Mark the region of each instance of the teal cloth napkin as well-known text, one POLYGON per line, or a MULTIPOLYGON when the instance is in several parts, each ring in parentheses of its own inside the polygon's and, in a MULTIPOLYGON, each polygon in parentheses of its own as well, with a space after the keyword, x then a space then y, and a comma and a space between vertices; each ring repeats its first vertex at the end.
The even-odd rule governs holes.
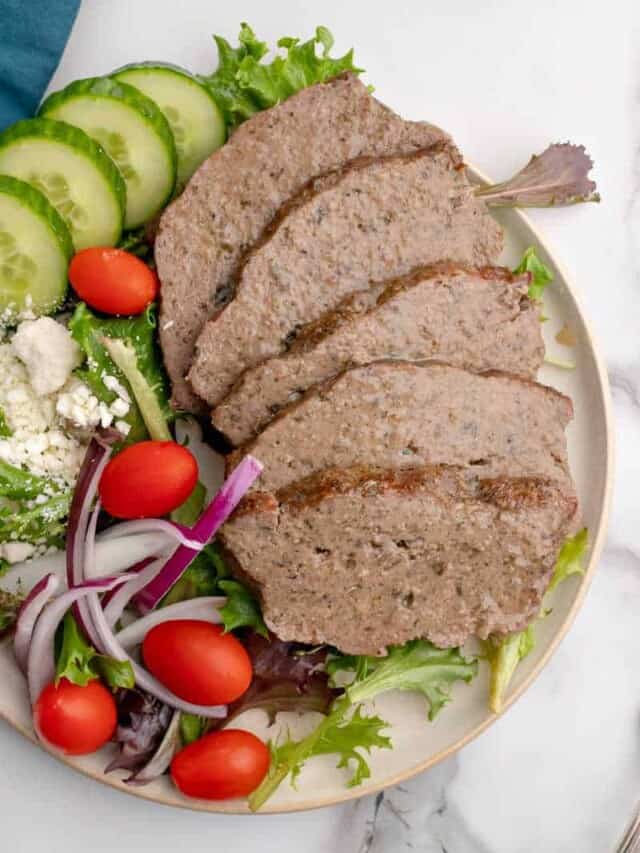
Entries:
POLYGON ((78 10, 80 0, 0 0, 0 130, 19 119, 32 116, 36 109, 61 57, 78 10))

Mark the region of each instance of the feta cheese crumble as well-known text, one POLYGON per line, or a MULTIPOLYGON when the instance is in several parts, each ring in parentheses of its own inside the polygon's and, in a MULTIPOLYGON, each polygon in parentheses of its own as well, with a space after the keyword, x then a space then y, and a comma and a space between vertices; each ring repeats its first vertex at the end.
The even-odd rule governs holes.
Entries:
POLYGON ((110 405, 100 402, 88 386, 72 375, 73 368, 80 363, 80 351, 66 327, 50 318, 22 322, 11 339, 0 343, 0 406, 12 435, 0 439, 0 458, 15 466, 24 468, 37 475, 56 477, 68 485, 74 485, 86 448, 88 432, 99 424, 108 428, 117 418, 119 425, 130 409, 130 399, 126 389, 114 377, 110 377, 118 398, 110 405))
POLYGON ((10 342, 13 351, 26 367, 32 388, 38 396, 46 396, 62 388, 69 378, 73 369, 82 362, 81 350, 65 327, 50 317, 41 317, 36 320, 30 320, 22 322, 10 342))
MULTIPOLYGON (((0 460, 48 480, 41 494, 23 504, 26 513, 39 507, 41 511, 36 533, 24 527, 8 528, 0 545, 0 565, 18 563, 51 550, 45 531, 51 531, 54 539, 60 532, 60 495, 67 495, 75 484, 91 433, 98 424, 108 428, 114 423, 124 436, 131 427, 124 419, 131 409, 131 399, 127 390, 115 376, 103 375, 105 385, 117 398, 110 404, 100 401, 88 386, 72 373, 82 362, 82 353, 66 326, 49 317, 22 321, 14 334, 3 338, 0 330, 0 411, 9 434, 0 436, 0 460)), ((12 506, 5 498, 0 498, 0 507, 12 506)))
POLYGON ((9 542, 0 544, 0 559, 4 559, 10 564, 21 562, 25 561, 36 553, 36 546, 32 544, 24 542, 9 542))

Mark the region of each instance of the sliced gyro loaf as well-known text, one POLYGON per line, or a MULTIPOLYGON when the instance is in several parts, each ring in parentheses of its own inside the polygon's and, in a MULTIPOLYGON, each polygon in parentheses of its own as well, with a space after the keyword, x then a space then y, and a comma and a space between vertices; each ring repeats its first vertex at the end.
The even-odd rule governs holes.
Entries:
POLYGON ((485 639, 490 633, 520 630, 537 615, 562 541, 577 525, 577 502, 572 492, 556 482, 534 477, 480 478, 470 470, 446 466, 430 466, 399 471, 383 471, 364 467, 326 471, 272 494, 259 492, 249 496, 222 530, 222 542, 233 555, 243 575, 257 585, 267 626, 281 639, 334 645, 346 654, 381 654, 390 644, 401 644, 413 638, 427 638, 442 648, 460 645, 473 634, 485 639))
POLYGON ((186 409, 197 409, 199 404, 184 378, 190 365, 197 336, 216 306, 228 300, 232 275, 243 253, 258 239, 281 205, 314 177, 337 168, 353 158, 411 152, 448 137, 443 131, 425 122, 407 122, 371 96, 365 85, 352 75, 348 74, 305 89, 282 103, 249 119, 200 167, 181 196, 163 213, 155 245, 155 257, 162 286, 160 333, 166 367, 172 382, 174 404, 186 409))
POLYGON ((433 464, 473 466, 479 476, 540 476, 570 483, 564 430, 572 415, 571 400, 550 387, 499 372, 476 374, 446 365, 390 361, 354 368, 316 387, 281 411, 258 436, 228 457, 229 470, 248 452, 263 462, 264 471, 256 488, 273 492, 323 469, 364 464, 391 470, 433 464))
POLYGON ((336 307, 346 295, 368 287, 370 283, 409 273, 414 267, 447 259, 474 266, 495 262, 502 247, 502 230, 473 194, 456 152, 444 143, 414 154, 356 161, 333 175, 319 179, 281 212, 269 235, 248 256, 239 276, 234 300, 208 322, 199 338, 189 378, 197 394, 214 406, 220 403, 242 371, 288 349, 300 328, 336 307))
POLYGON ((213 411, 212 422, 234 446, 249 440, 281 409, 312 386, 349 368, 382 359, 398 358, 408 360, 434 359, 476 371, 495 369, 534 378, 545 356, 538 311, 527 295, 528 276, 514 276, 502 266, 465 269, 449 263, 416 269, 407 275, 349 296, 334 309, 300 331, 291 348, 283 355, 269 359, 243 373, 225 400, 213 411))

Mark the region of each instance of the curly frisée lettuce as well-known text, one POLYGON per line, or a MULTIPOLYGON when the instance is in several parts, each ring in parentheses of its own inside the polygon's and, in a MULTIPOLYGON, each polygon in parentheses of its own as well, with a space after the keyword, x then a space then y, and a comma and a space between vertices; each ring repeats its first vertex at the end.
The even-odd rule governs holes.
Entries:
POLYGON ((326 664, 334 686, 339 673, 352 679, 341 696, 335 701, 331 710, 314 731, 302 740, 271 744, 272 759, 268 774, 249 799, 250 808, 255 811, 261 807, 287 777, 294 783, 304 764, 312 756, 335 753, 339 758, 338 767, 354 767, 349 786, 356 786, 371 775, 364 753, 374 748, 392 748, 391 738, 381 733, 389 724, 377 716, 364 716, 360 705, 389 690, 407 690, 422 693, 427 700, 429 708, 428 716, 431 721, 450 699, 451 685, 457 681, 470 682, 477 674, 477 661, 464 659, 459 649, 438 649, 426 640, 414 640, 404 645, 390 648, 386 657, 378 658, 363 656, 336 656, 326 664))
MULTIPOLYGON (((489 708, 498 714, 502 709, 504 696, 518 665, 534 648, 536 643, 534 622, 524 630, 507 635, 492 635, 485 643, 485 654, 490 667, 490 683, 489 708)), ((563 544, 557 559, 552 577, 546 593, 547 596, 561 583, 573 574, 584 574, 584 559, 588 546, 588 529, 584 528, 573 537, 568 538, 563 544)), ((551 611, 544 601, 538 619, 542 619, 551 611)))
POLYGON ((86 364, 75 372, 90 388, 100 401, 110 405, 117 399, 117 393, 108 386, 108 377, 114 377, 129 390, 134 398, 127 413, 121 419, 130 427, 125 442, 134 443, 148 438, 148 430, 140 406, 145 404, 136 402, 135 393, 123 371, 117 366, 104 344, 104 338, 123 342, 126 346, 127 365, 136 369, 136 378, 142 377, 154 396, 153 419, 160 417, 166 422, 173 420, 174 414, 169 404, 167 382, 156 341, 156 306, 151 306, 140 316, 129 318, 102 318, 92 313, 85 303, 79 303, 69 323, 70 332, 87 357, 86 364), (135 354, 135 366, 132 361, 131 354, 135 354))
POLYGON ((336 702, 330 714, 305 738, 299 741, 287 739, 281 744, 270 742, 271 762, 267 775, 261 784, 249 797, 249 805, 252 811, 258 811, 289 775, 293 786, 307 760, 318 755, 334 754, 339 757, 337 767, 346 768, 353 762, 356 766, 348 783, 350 787, 356 786, 370 776, 370 768, 361 750, 369 752, 373 747, 384 748, 393 747, 390 738, 382 734, 382 730, 388 727, 388 723, 377 716, 364 716, 359 706, 354 709, 348 698, 344 696, 336 702))
POLYGON ((347 70, 357 74, 363 72, 353 63, 353 49, 341 57, 334 58, 329 55, 334 41, 329 30, 321 26, 317 27, 315 36, 305 42, 293 37, 282 37, 277 43, 277 47, 284 49, 285 55, 278 55, 269 63, 261 62, 269 50, 267 43, 258 40, 252 30, 246 23, 242 23, 237 48, 232 47, 226 39, 219 35, 213 36, 218 49, 219 65, 215 73, 199 78, 211 92, 223 113, 228 127, 233 129, 259 111, 272 107, 297 92, 316 83, 325 81, 347 70))
POLYGON ((329 661, 328 670, 334 678, 341 671, 353 671, 355 680, 346 688, 346 693, 353 704, 371 699, 376 695, 391 690, 407 690, 422 693, 428 701, 428 720, 433 721, 442 708, 450 701, 450 686, 457 681, 470 682, 477 672, 477 662, 465 659, 458 649, 441 649, 424 640, 413 640, 401 646, 390 647, 387 657, 353 656, 340 656, 329 661))

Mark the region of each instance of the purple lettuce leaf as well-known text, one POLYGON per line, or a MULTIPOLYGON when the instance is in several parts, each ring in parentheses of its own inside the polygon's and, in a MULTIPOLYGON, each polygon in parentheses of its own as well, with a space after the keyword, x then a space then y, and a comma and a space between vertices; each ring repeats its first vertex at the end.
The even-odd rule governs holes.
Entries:
POLYGON ((596 183, 588 178, 593 163, 583 146, 565 143, 550 145, 541 155, 533 155, 527 165, 511 179, 501 183, 477 189, 476 196, 483 199, 491 206, 524 207, 541 207, 562 206, 585 202, 600 202, 600 196, 596 191, 596 183))
POLYGON ((124 690, 119 692, 116 698, 118 706, 118 726, 116 731, 115 740, 120 749, 118 754, 105 769, 105 774, 120 769, 131 771, 131 776, 125 781, 135 781, 136 774, 143 769, 150 760, 161 743, 173 716, 171 709, 153 697, 139 690, 124 690))
POLYGON ((267 639, 253 632, 243 642, 252 661, 254 677, 249 688, 243 696, 229 706, 228 716, 221 723, 216 723, 217 727, 227 727, 231 720, 248 710, 257 708, 267 712, 270 723, 274 722, 277 713, 283 711, 327 713, 333 701, 340 691, 330 688, 324 666, 328 652, 327 646, 312 650, 302 644, 279 641, 273 634, 267 639))

